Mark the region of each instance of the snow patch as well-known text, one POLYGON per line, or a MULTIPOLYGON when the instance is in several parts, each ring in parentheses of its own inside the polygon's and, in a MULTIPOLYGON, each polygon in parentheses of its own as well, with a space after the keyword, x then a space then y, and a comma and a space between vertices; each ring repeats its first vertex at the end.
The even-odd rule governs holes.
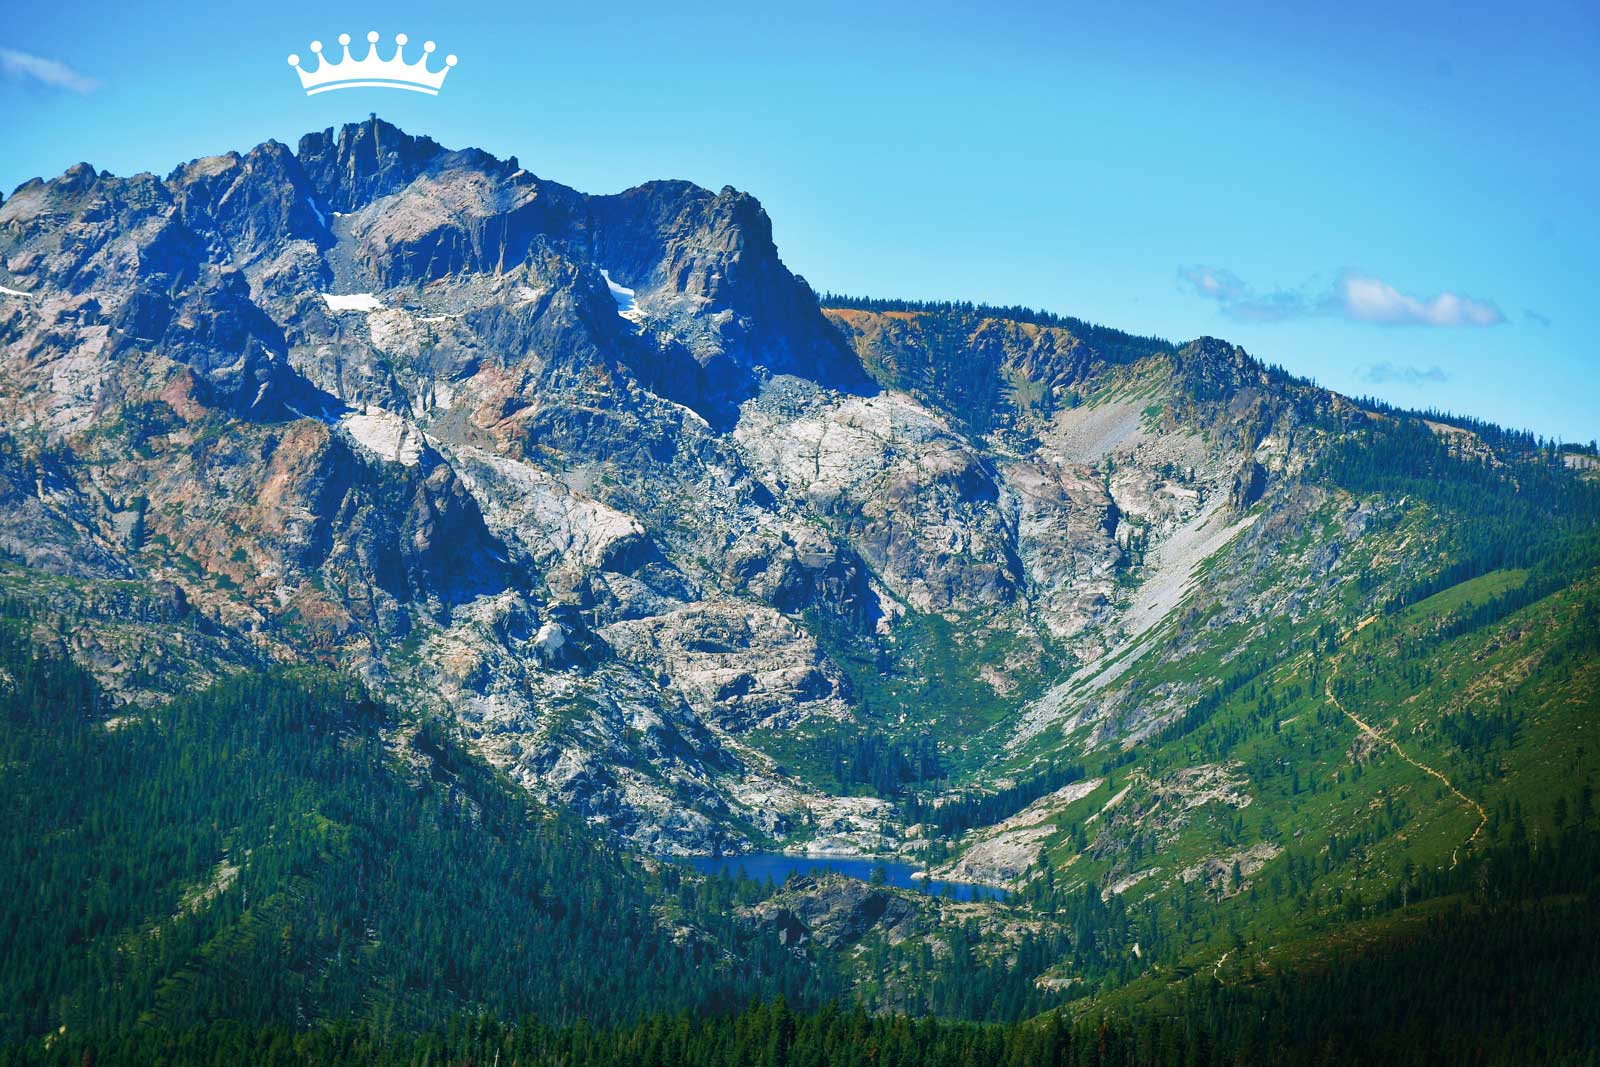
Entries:
POLYGON ((32 294, 0 285, 0 292, 7 295, 25 298, 30 298, 32 294))
POLYGON ((566 635, 562 628, 551 619, 543 624, 531 642, 536 653, 545 664, 553 664, 559 659, 566 644, 566 635))
POLYGON ((399 416, 387 411, 375 410, 348 414, 339 419, 338 426, 349 434, 359 445, 386 460, 412 467, 419 462, 423 443, 421 435, 399 416))
POLYGON ((619 316, 633 322, 641 321, 642 313, 638 307, 635 298, 635 290, 621 285, 612 280, 608 270, 601 269, 601 274, 607 285, 613 299, 617 304, 619 316))
POLYGON ((328 228, 328 220, 316 205, 313 199, 309 196, 305 198, 305 202, 315 215, 324 229, 328 228))
POLYGON ((324 293, 323 297, 329 309, 336 312, 347 311, 373 311, 382 310, 383 306, 372 293, 368 293, 337 295, 324 293))

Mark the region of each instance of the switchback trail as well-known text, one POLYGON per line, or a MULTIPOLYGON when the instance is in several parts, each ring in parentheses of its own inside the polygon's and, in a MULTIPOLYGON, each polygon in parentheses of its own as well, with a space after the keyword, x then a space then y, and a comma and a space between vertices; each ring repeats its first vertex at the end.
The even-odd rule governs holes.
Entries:
MULTIPOLYGON (((1458 789, 1446 775, 1410 756, 1389 736, 1368 723, 1344 706, 1334 693, 1334 681, 1345 654, 1342 650, 1330 661, 1325 690, 1326 699, 1368 736, 1389 746, 1402 760, 1436 779, 1478 815, 1479 823, 1463 844, 1469 847, 1482 834, 1487 822, 1487 814, 1482 805, 1458 789)), ((1340 643, 1359 632, 1375 620, 1377 616, 1369 616, 1345 634, 1340 643)), ((1457 867, 1461 845, 1452 850, 1451 869, 1457 867)))

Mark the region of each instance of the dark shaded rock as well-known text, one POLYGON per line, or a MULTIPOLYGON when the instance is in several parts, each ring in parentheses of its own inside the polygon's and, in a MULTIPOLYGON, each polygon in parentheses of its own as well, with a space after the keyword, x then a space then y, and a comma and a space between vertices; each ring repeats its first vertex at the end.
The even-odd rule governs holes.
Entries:
POLYGON ((478 504, 448 465, 439 463, 424 474, 412 476, 411 501, 403 519, 398 542, 406 564, 408 595, 436 597, 447 604, 459 604, 474 597, 504 589, 514 581, 514 571, 504 560, 504 551, 485 527, 478 504))
POLYGON ((285 339, 279 326, 251 300, 248 283, 239 271, 225 270, 208 275, 204 282, 174 301, 144 288, 125 307, 129 313, 118 321, 125 338, 137 345, 140 334, 161 327, 161 347, 168 358, 189 365, 205 388, 202 402, 240 417, 272 419, 290 418, 298 411, 316 411, 338 406, 334 399, 316 389, 289 364, 285 339))
POLYGON ((813 942, 833 951, 856 943, 875 932, 896 943, 912 933, 919 914, 919 907, 907 893, 837 875, 791 877, 777 895, 747 910, 744 918, 753 925, 770 930, 787 946, 813 942))
MULTIPOLYGON (((652 182, 613 196, 592 198, 596 219, 595 259, 621 284, 655 296, 669 312, 694 312, 695 328, 684 332, 687 347, 704 371, 703 394, 695 408, 715 424, 726 420, 737 403, 753 394, 756 376, 763 372, 798 375, 845 392, 872 392, 876 388, 856 355, 823 316, 811 288, 782 264, 773 239, 770 219, 754 197, 727 187, 715 194, 686 182, 652 182)), ((673 316, 688 324, 687 313, 673 316)))
POLYGON ((1243 386, 1260 380, 1263 367, 1241 348, 1215 338, 1202 337, 1183 347, 1175 356, 1181 388, 1192 400, 1211 401, 1226 399, 1243 386))
MULTIPOLYGON (((544 623, 530 639, 535 654, 544 666, 556 669, 567 668, 589 669, 606 657, 609 650, 604 641, 589 628, 577 606, 570 604, 555 604, 546 609, 544 623)), ((677 744, 682 745, 682 741, 674 736, 677 744)))
POLYGON ((333 211, 351 212, 406 186, 447 151, 429 138, 410 136, 387 122, 375 118, 367 122, 347 124, 336 132, 331 128, 302 137, 295 153, 310 181, 333 211))
POLYGON ((1260 463, 1252 458, 1247 458, 1234 475, 1228 497, 1228 507, 1237 513, 1245 511, 1261 497, 1266 487, 1266 472, 1260 463))
POLYGON ((319 205, 319 196, 295 155, 283 144, 273 141, 258 146, 242 157, 235 153, 194 162, 175 170, 169 178, 182 224, 194 233, 206 236, 239 266, 276 253, 284 242, 300 239, 325 247, 334 243, 328 224, 330 208, 319 205))

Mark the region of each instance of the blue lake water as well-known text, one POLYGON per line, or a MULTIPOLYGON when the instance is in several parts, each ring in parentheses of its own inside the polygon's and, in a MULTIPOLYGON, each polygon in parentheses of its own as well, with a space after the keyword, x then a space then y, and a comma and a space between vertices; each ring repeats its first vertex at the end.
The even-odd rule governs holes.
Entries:
POLYGON ((755 881, 772 881, 781 885, 791 874, 825 870, 870 882, 873 869, 881 865, 886 872, 888 884, 937 894, 944 893, 956 900, 1005 899, 1005 891, 993 887, 957 882, 931 881, 911 876, 922 869, 906 862, 865 857, 800 856, 779 853, 754 853, 739 856, 717 857, 690 857, 688 861, 696 870, 707 874, 723 873, 736 878, 741 871, 755 881))

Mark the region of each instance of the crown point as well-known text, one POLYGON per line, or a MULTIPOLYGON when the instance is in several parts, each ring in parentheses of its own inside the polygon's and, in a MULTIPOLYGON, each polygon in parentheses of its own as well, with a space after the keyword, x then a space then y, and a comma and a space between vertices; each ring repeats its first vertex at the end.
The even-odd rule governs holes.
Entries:
POLYGON ((357 59, 351 52, 352 34, 340 33, 336 39, 343 50, 343 58, 333 63, 322 53, 323 41, 310 41, 310 49, 318 61, 315 70, 309 71, 301 64, 301 54, 289 54, 288 63, 297 69, 308 94, 361 85, 416 87, 423 91, 436 93, 448 70, 458 64, 458 57, 453 53, 443 56, 443 69, 432 71, 428 69, 429 56, 437 51, 438 45, 430 39, 423 43, 423 57, 414 63, 406 61, 403 49, 413 41, 406 33, 388 34, 396 44, 388 58, 378 57, 378 48, 385 36, 374 30, 364 34, 370 46, 363 58, 357 59))

